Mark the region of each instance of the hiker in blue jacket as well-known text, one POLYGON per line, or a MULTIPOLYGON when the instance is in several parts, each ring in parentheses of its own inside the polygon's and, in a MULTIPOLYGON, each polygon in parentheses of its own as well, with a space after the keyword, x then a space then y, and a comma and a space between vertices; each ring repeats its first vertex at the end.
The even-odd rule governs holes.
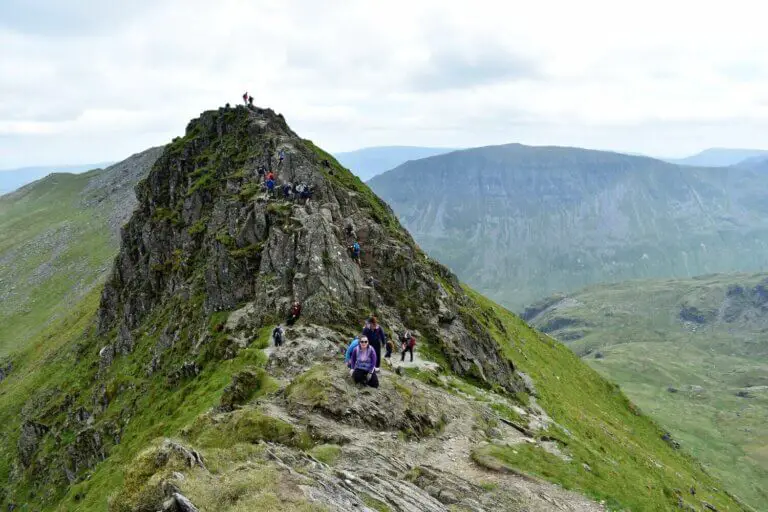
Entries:
POLYGON ((356 336, 352 341, 347 349, 345 356, 345 365, 351 369, 351 357, 354 350, 359 344, 359 337, 356 336))

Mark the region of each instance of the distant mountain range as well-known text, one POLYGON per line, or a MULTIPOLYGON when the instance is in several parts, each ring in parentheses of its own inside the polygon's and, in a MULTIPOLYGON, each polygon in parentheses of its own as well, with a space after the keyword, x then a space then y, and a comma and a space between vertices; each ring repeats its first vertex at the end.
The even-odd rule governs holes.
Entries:
POLYGON ((710 148, 694 155, 679 159, 663 159, 668 162, 681 165, 708 167, 724 167, 739 164, 747 160, 756 158, 759 160, 768 156, 768 150, 752 149, 722 148, 710 148))
POLYGON ((454 151, 452 148, 441 148, 406 146, 381 146, 364 148, 350 152, 343 152, 334 154, 340 163, 349 169, 365 182, 374 176, 398 166, 408 161, 454 151))
POLYGON ((689 277, 712 272, 759 271, 768 268, 768 173, 755 169, 733 167, 715 168, 681 166, 646 157, 562 147, 535 147, 513 144, 464 150, 409 162, 370 180, 372 189, 393 207, 403 223, 426 250, 452 268, 465 281, 515 310, 556 291, 569 292, 595 283, 659 277, 689 277))
POLYGON ((55 172, 77 173, 90 170, 109 166, 112 162, 101 162, 103 163, 72 165, 59 165, 28 167, 14 169, 0 170, 0 195, 10 192, 18 188, 55 172))

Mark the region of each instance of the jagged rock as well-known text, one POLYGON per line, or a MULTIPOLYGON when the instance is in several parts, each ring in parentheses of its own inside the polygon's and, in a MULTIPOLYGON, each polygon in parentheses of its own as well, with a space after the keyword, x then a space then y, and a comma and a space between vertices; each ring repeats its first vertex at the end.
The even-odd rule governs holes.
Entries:
POLYGON ((120 326, 116 343, 115 348, 115 352, 121 354, 126 355, 130 354, 133 350, 135 342, 129 328, 123 322, 120 326))
POLYGON ((162 512, 198 512, 198 509, 193 505, 191 501, 181 494, 175 491, 170 499, 164 502, 163 505, 162 512))
POLYGON ((114 351, 114 347, 111 345, 105 345, 99 352, 99 366, 100 372, 102 372, 111 366, 115 354, 114 351))
POLYGON ((184 379, 193 378, 200 374, 202 367, 197 362, 191 361, 187 361, 171 373, 168 378, 169 382, 173 385, 184 379))
MULTIPOLYGON (((390 209, 366 189, 352 186, 337 173, 331 175, 312 145, 300 139, 286 124, 284 119, 270 110, 238 108, 205 113, 189 124, 186 136, 167 147, 146 179, 136 187, 139 206, 121 234, 122 248, 104 288, 99 313, 99 333, 119 328, 118 353, 132 350, 130 332, 151 312, 172 297, 204 296, 203 312, 245 308, 249 315, 238 314, 225 328, 252 331, 284 315, 290 302, 298 299, 303 305, 302 320, 322 324, 346 324, 358 328, 367 313, 376 310, 384 327, 418 329, 429 342, 440 345, 453 371, 517 392, 525 389, 522 380, 485 328, 461 308, 471 303, 453 274, 438 264, 425 258, 411 238, 398 225, 390 209), (255 170, 259 165, 272 165, 265 155, 273 154, 276 139, 282 147, 291 147, 290 165, 278 169, 278 182, 305 183, 314 191, 309 205, 259 196, 255 170), (363 245, 362 266, 354 263, 346 250, 352 233, 363 245), (365 286, 366 275, 375 273, 378 286, 365 286)), ((235 357, 241 339, 234 336, 216 357, 235 357)))
POLYGON ((262 377, 257 368, 247 368, 232 376, 232 383, 224 389, 220 402, 221 409, 225 411, 230 411, 236 406, 244 404, 259 388, 262 380, 262 377))
POLYGON ((88 427, 77 434, 74 442, 67 447, 67 456, 69 460, 69 470, 75 475, 81 471, 81 470, 94 467, 97 463, 105 459, 106 455, 104 448, 102 433, 92 427, 88 427))
POLYGON ((668 386, 667 389, 668 392, 671 393, 677 393, 679 390, 676 388, 672 386, 668 386))
POLYGON ((170 460, 174 457, 184 462, 187 467, 197 467, 205 468, 203 459, 199 453, 194 449, 190 449, 179 443, 168 439, 164 439, 161 445, 157 450, 154 457, 155 466, 159 468, 167 465, 170 460))
POLYGON ((717 512, 717 508, 713 505, 705 501, 702 501, 702 506, 706 509, 710 510, 714 512, 717 512))
POLYGON ((671 434, 669 432, 665 432, 661 437, 662 441, 663 440, 673 448, 675 449, 679 449, 680 447, 680 443, 672 438, 671 434))
POLYGON ((37 450, 39 445, 43 438, 49 432, 49 427, 45 425, 31 421, 24 421, 21 426, 21 431, 17 443, 17 447, 21 463, 25 466, 29 466, 32 462, 32 458, 37 450))

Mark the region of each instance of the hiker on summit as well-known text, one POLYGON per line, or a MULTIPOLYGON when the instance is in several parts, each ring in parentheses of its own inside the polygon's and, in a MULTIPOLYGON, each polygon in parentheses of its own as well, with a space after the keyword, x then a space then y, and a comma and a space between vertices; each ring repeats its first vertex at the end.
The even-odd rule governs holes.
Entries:
POLYGON ((382 327, 379 325, 375 316, 370 316, 370 323, 367 327, 363 329, 362 335, 369 341, 376 355, 376 368, 380 368, 381 352, 382 346, 386 344, 386 336, 382 327))
POLYGON ((247 105, 248 103, 248 101, 249 95, 247 91, 243 94, 242 98, 243 97, 244 104, 247 105))
POLYGON ((380 386, 375 372, 379 364, 376 350, 369 344, 369 340, 363 335, 360 339, 359 344, 352 352, 350 360, 351 366, 350 373, 355 383, 360 384, 365 384, 376 389, 380 386))
POLYGON ((278 324, 273 330, 272 335, 275 347, 282 346, 283 342, 284 331, 281 325, 278 324))
POLYGON ((401 338, 401 362, 405 362, 405 356, 407 352, 410 352, 410 362, 413 362, 413 349, 416 343, 416 339, 411 332, 407 329, 401 338))
POLYGON ((249 95, 248 98, 248 104, 249 108, 253 108, 253 97, 249 95))
POLYGON ((286 321, 287 325, 292 326, 298 319, 301 313, 301 304, 297 301, 295 301, 292 306, 290 312, 288 319, 286 321))

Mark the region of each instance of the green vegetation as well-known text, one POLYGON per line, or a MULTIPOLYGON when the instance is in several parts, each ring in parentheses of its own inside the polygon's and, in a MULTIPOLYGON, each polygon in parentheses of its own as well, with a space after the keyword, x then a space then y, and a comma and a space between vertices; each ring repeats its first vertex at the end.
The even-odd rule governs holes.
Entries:
POLYGON ((51 320, 64 314, 90 290, 102 281, 108 263, 117 251, 117 240, 111 237, 103 217, 109 213, 104 206, 85 207, 80 203, 81 195, 90 181, 104 171, 93 171, 81 175, 55 174, 28 186, 18 192, 0 197, 0 262, 0 328, 0 357, 24 348, 30 340, 48 326, 51 320))
POLYGON ((322 462, 329 465, 333 465, 341 455, 341 447, 333 444, 324 444, 312 448, 309 452, 313 457, 322 462))
MULTIPOLYGON (((719 490, 720 484, 701 469, 689 455, 671 447, 661 439, 664 431, 648 417, 640 413, 619 389, 587 366, 579 363, 577 356, 565 346, 533 330, 517 317, 471 290, 466 290, 478 305, 474 317, 484 321, 486 326, 503 348, 507 356, 536 383, 537 401, 557 423, 549 428, 547 437, 555 440, 562 450, 572 459, 568 462, 532 447, 521 450, 519 446, 492 446, 475 452, 475 456, 488 464, 489 457, 513 471, 526 472, 560 483, 565 487, 606 501, 615 510, 668 510, 677 507, 677 491, 697 487, 697 500, 705 500, 721 510, 738 510, 731 498, 719 490), (499 318, 504 331, 492 323, 486 322, 485 318, 499 318)), ((690 501, 690 495, 683 498, 690 501)))
POLYGON ((756 507, 768 502, 768 389, 768 348, 764 337, 768 323, 762 309, 762 288, 766 274, 708 275, 690 280, 636 281, 614 285, 593 287, 571 295, 558 307, 535 316, 531 323, 537 326, 561 326, 550 334, 567 342, 572 349, 601 374, 618 383, 633 401, 670 431, 685 451, 694 455, 735 494, 756 507), (684 322, 680 315, 687 313, 693 318, 700 317, 704 322, 684 322))

